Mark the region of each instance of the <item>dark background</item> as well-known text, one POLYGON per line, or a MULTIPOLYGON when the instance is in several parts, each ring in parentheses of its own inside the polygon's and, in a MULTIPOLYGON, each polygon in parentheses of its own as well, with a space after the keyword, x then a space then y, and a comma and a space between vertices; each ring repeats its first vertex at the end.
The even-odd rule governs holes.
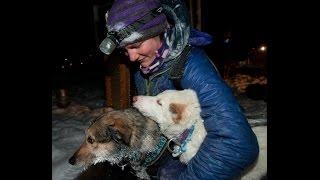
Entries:
MULTIPOLYGON (((56 73, 56 67, 69 54, 88 54, 91 50, 96 51, 95 41, 91 24, 91 4, 104 4, 109 1, 62 0, 60 1, 39 1, 35 3, 28 1, 12 1, 10 5, 4 4, 3 19, 6 23, 1 26, 6 32, 2 34, 6 38, 1 41, 9 55, 3 54, 2 67, 2 95, 7 98, 2 103, 5 107, 2 122, 4 143, 3 154, 9 160, 5 162, 5 170, 13 178, 19 176, 23 178, 27 176, 51 179, 51 89, 52 75, 56 73), (35 58, 36 53, 39 57, 35 58)), ((310 127, 316 128, 316 118, 311 117, 317 106, 313 106, 310 102, 298 102, 303 99, 307 101, 316 99, 312 94, 311 98, 306 97, 317 85, 307 84, 314 75, 309 75, 305 70, 315 73, 318 66, 309 66, 309 61, 316 62, 317 57, 310 57, 310 51, 317 52, 313 46, 312 42, 301 42, 303 37, 315 42, 318 42, 313 39, 316 28, 308 29, 317 22, 314 8, 305 8, 307 3, 260 1, 251 2, 245 1, 240 2, 203 0, 205 5, 203 19, 207 24, 202 23, 203 30, 215 36, 215 46, 222 48, 222 33, 231 28, 240 39, 245 39, 245 42, 239 41, 238 49, 261 39, 268 42, 268 98, 273 101, 268 101, 268 122, 270 142, 268 157, 272 157, 268 169, 269 177, 297 177, 302 174, 304 178, 311 177, 312 172, 317 172, 314 165, 307 161, 318 162, 315 158, 318 149, 312 144, 305 144, 316 137, 316 131, 312 131, 310 127), (301 44, 307 48, 307 53, 298 54, 301 44), (277 55, 277 61, 271 61, 274 55, 277 55), (297 124, 297 129, 292 128, 291 124, 297 124), (300 45, 292 51, 291 46, 300 45), (278 32, 275 38, 274 30, 278 32), (280 50, 280 40, 283 44, 280 50), (300 135, 307 134, 305 138, 300 135), (314 132, 310 136, 309 131, 314 132), (241 38, 248 36, 252 38, 241 38), (277 48, 275 41, 277 37, 277 48)), ((223 52, 212 48, 209 53, 216 54, 215 60, 219 61, 218 54, 223 52)))
MULTIPOLYGON (((271 48, 270 26, 269 21, 270 5, 263 1, 251 2, 252 3, 219 2, 207 0, 201 0, 201 31, 207 32, 213 36, 214 42, 205 48, 209 56, 213 61, 221 72, 227 62, 244 60, 248 55, 251 48, 256 48, 263 43, 271 48), (230 39, 229 43, 224 43, 227 37, 230 39)), ((59 8, 59 13, 54 24, 57 31, 52 37, 57 41, 53 63, 51 67, 54 77, 61 75, 61 71, 86 73, 87 72, 95 72, 97 73, 105 71, 103 64, 103 54, 98 50, 98 46, 105 36, 106 32, 104 14, 111 6, 113 0, 82 0, 78 1, 72 0, 68 0, 67 2, 63 2, 59 8), (68 66, 69 62, 73 63, 73 67, 68 66), (64 69, 60 68, 64 65, 64 69), (82 61, 82 66, 79 65, 82 61)), ((197 9, 193 9, 193 15, 197 9)))

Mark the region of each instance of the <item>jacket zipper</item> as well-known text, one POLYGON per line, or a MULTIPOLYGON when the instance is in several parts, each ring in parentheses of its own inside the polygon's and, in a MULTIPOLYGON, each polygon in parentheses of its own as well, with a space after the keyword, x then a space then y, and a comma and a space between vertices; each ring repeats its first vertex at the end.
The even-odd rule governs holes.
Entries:
POLYGON ((150 96, 150 86, 151 82, 149 77, 146 81, 145 79, 146 91, 146 96, 150 96))

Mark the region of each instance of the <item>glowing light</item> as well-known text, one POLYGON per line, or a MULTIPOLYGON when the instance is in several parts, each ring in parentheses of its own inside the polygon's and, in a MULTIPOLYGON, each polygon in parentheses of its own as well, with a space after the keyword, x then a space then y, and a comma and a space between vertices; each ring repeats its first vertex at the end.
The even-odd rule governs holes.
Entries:
POLYGON ((266 50, 266 46, 261 46, 260 49, 260 51, 265 51, 266 50))
POLYGON ((64 69, 64 68, 63 64, 61 68, 64 69))
POLYGON ((65 62, 66 61, 69 59, 65 58, 65 62))
POLYGON ((83 62, 82 62, 79 64, 83 64, 83 62))
POLYGON ((70 66, 72 66, 72 63, 70 63, 70 66))

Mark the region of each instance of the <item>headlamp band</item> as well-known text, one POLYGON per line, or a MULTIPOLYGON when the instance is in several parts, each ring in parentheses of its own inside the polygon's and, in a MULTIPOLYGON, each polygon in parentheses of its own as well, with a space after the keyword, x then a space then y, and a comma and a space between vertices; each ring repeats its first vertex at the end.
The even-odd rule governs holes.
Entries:
POLYGON ((119 32, 111 31, 108 32, 107 36, 113 40, 113 41, 118 43, 119 44, 122 40, 130 35, 135 31, 144 25, 157 16, 161 13, 163 9, 161 6, 150 11, 144 16, 137 20, 133 23, 120 30, 119 32))

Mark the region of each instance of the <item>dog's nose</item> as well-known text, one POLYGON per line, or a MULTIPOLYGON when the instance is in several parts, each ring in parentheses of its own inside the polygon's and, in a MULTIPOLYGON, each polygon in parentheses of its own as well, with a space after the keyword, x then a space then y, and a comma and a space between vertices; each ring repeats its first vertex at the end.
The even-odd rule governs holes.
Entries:
POLYGON ((133 96, 133 102, 136 102, 138 100, 138 96, 133 96))
POLYGON ((73 155, 69 160, 69 163, 72 165, 74 165, 76 161, 76 159, 73 155))

